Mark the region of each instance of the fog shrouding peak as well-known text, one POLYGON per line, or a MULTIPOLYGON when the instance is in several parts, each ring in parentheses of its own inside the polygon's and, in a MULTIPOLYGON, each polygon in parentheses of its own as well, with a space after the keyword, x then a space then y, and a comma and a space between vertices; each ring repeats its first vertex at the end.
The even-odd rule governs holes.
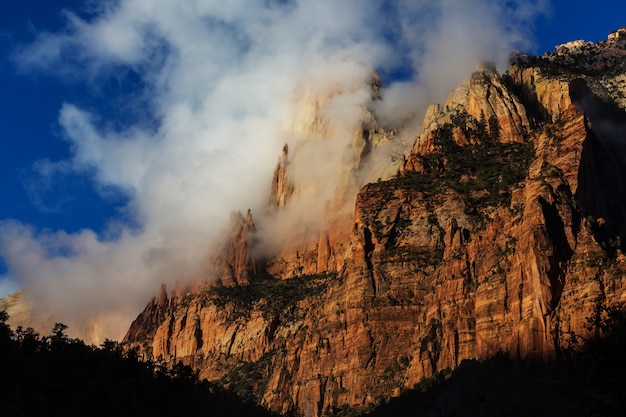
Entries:
POLYGON ((85 17, 76 11, 63 10, 66 26, 62 31, 38 33, 32 43, 17 48, 14 61, 22 71, 52 74, 69 82, 89 85, 94 89, 112 79, 133 79, 131 91, 110 100, 119 100, 120 111, 103 113, 67 101, 59 110, 58 122, 73 156, 65 161, 38 161, 35 166, 44 182, 68 172, 89 177, 98 189, 123 195, 127 202, 122 219, 112 219, 104 236, 86 229, 76 233, 38 230, 13 219, 0 222, 0 252, 12 279, 28 290, 41 306, 49 306, 75 333, 101 341, 102 337, 121 339, 131 320, 162 284, 201 277, 209 249, 220 236, 232 210, 262 210, 267 203, 273 168, 284 143, 308 155, 309 165, 298 167, 297 175, 332 185, 335 170, 324 164, 341 163, 327 155, 341 155, 371 97, 368 83, 374 70, 384 75, 385 97, 377 104, 376 112, 389 123, 419 116, 426 105, 441 100, 482 61, 493 61, 503 67, 512 48, 527 48, 534 20, 548 9, 545 0, 527 1, 464 0, 421 1, 333 0, 300 1, 122 0, 101 2, 85 17), (307 144, 297 121, 307 113, 302 94, 329 99, 323 116, 332 133, 327 140, 307 144))

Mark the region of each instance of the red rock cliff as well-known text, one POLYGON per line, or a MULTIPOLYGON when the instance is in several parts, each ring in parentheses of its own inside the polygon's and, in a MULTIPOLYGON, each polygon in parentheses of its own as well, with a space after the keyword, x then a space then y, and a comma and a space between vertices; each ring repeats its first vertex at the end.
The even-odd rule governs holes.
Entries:
MULTIPOLYGON (((297 410, 306 416, 320 416, 335 407, 349 406, 358 408, 396 394, 443 367, 456 367, 463 358, 486 358, 502 350, 521 358, 551 358, 560 354, 570 332, 583 333, 586 321, 598 304, 626 302, 625 215, 626 190, 623 145, 626 128, 626 112, 612 96, 626 88, 619 78, 598 70, 597 61, 611 51, 606 65, 614 72, 625 64, 613 56, 623 46, 619 37, 585 52, 597 55, 590 67, 559 53, 540 58, 521 57, 503 77, 490 68, 480 70, 452 94, 445 107, 431 107, 426 117, 424 128, 398 176, 363 186, 357 194, 354 211, 341 228, 329 227, 306 236, 304 245, 280 250, 281 254, 269 260, 269 272, 285 280, 232 273, 233 280, 246 286, 194 289, 153 300, 133 324, 125 340, 149 357, 169 362, 180 360, 199 369, 202 376, 254 394, 259 401, 277 411, 297 410)), ((232 271, 249 270, 249 257, 237 258, 242 238, 238 233, 226 251, 232 271)), ((274 180, 275 205, 287 204, 284 167, 287 157, 286 148, 274 180)))

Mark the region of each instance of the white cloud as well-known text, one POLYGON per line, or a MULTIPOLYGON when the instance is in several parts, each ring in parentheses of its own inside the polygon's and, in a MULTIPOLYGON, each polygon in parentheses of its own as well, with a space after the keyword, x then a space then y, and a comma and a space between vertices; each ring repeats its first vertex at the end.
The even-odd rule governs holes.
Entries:
POLYGON ((62 320, 81 327, 96 319, 108 337, 120 338, 131 320, 162 281, 171 284, 182 277, 199 275, 211 245, 219 236, 231 210, 257 209, 266 203, 273 167, 284 142, 291 142, 302 163, 295 173, 305 181, 328 184, 331 191, 358 116, 358 106, 367 103, 366 82, 373 68, 389 70, 403 62, 411 63, 416 76, 402 86, 390 85, 378 111, 391 119, 416 113, 433 100, 440 100, 482 60, 503 61, 512 47, 529 36, 523 30, 542 10, 542 2, 514 1, 516 13, 502 8, 497 1, 434 1, 328 0, 306 1, 123 0, 101 4, 99 15, 87 20, 67 11, 67 28, 59 33, 42 33, 16 56, 23 70, 51 72, 95 85, 128 69, 140 73, 142 89, 134 93, 150 109, 152 119, 122 129, 115 123, 96 123, 103 115, 68 102, 60 109, 59 120, 72 151, 72 158, 61 166, 94 177, 97 186, 117 189, 129 196, 128 210, 141 227, 131 229, 115 223, 117 239, 105 239, 88 230, 75 233, 41 232, 15 222, 4 222, 0 227, 0 254, 6 261, 13 277, 60 311, 62 320), (330 141, 306 144, 290 120, 300 111, 294 97, 305 91, 321 98, 341 91, 329 101, 327 115, 334 132, 330 141))

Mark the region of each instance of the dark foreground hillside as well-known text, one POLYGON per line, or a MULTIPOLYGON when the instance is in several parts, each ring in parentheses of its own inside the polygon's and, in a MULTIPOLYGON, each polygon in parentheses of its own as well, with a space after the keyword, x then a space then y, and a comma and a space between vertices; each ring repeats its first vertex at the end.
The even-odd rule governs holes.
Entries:
POLYGON ((88 346, 80 340, 68 338, 64 333, 66 326, 57 323, 50 336, 42 337, 31 329, 17 329, 13 331, 7 324, 8 315, 0 310, 0 417, 23 416, 171 416, 273 416, 270 412, 254 404, 246 402, 218 385, 199 380, 190 367, 176 366, 169 371, 152 363, 140 361, 133 352, 125 353, 113 342, 106 342, 100 347, 88 346))
MULTIPOLYGON (((101 347, 87 346, 82 341, 65 337, 65 325, 57 324, 50 336, 42 337, 31 330, 11 330, 6 323, 7 314, 0 311, 0 416, 163 416, 189 415, 198 416, 273 416, 270 412, 241 398, 217 384, 198 380, 191 368, 179 365, 169 371, 152 363, 139 361, 133 352, 123 353, 114 342, 105 342, 101 347)), ((587 329, 591 336, 583 337, 572 334, 569 346, 563 348, 553 362, 513 361, 504 353, 483 362, 466 360, 455 370, 438 372, 397 397, 360 412, 348 407, 327 410, 326 414, 336 416, 398 416, 626 416, 626 313, 623 308, 599 306, 588 322, 587 329)))

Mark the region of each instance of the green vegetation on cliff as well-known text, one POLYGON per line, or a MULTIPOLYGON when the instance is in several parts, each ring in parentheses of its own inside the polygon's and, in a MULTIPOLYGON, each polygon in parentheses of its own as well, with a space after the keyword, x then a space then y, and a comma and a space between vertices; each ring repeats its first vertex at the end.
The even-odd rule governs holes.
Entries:
POLYGON ((229 304, 233 305, 235 318, 242 316, 248 317, 256 304, 264 303, 261 309, 266 319, 271 319, 285 312, 296 305, 298 301, 311 297, 324 291, 330 279, 334 278, 337 274, 331 273, 312 275, 304 275, 287 279, 277 279, 267 274, 260 275, 251 280, 250 285, 238 286, 223 286, 210 289, 212 302, 222 308, 229 304))
POLYGON ((406 172, 389 181, 390 185, 417 189, 430 197, 442 192, 446 189, 452 189, 463 197, 468 203, 468 207, 478 209, 491 206, 509 205, 512 187, 524 180, 534 153, 532 143, 501 142, 493 128, 489 131, 487 122, 474 120, 468 114, 460 114, 454 120, 438 129, 434 136, 435 152, 420 156, 424 167, 423 172, 406 172), (460 146, 454 141, 453 130, 459 127, 466 137, 477 139, 475 144, 460 146))

